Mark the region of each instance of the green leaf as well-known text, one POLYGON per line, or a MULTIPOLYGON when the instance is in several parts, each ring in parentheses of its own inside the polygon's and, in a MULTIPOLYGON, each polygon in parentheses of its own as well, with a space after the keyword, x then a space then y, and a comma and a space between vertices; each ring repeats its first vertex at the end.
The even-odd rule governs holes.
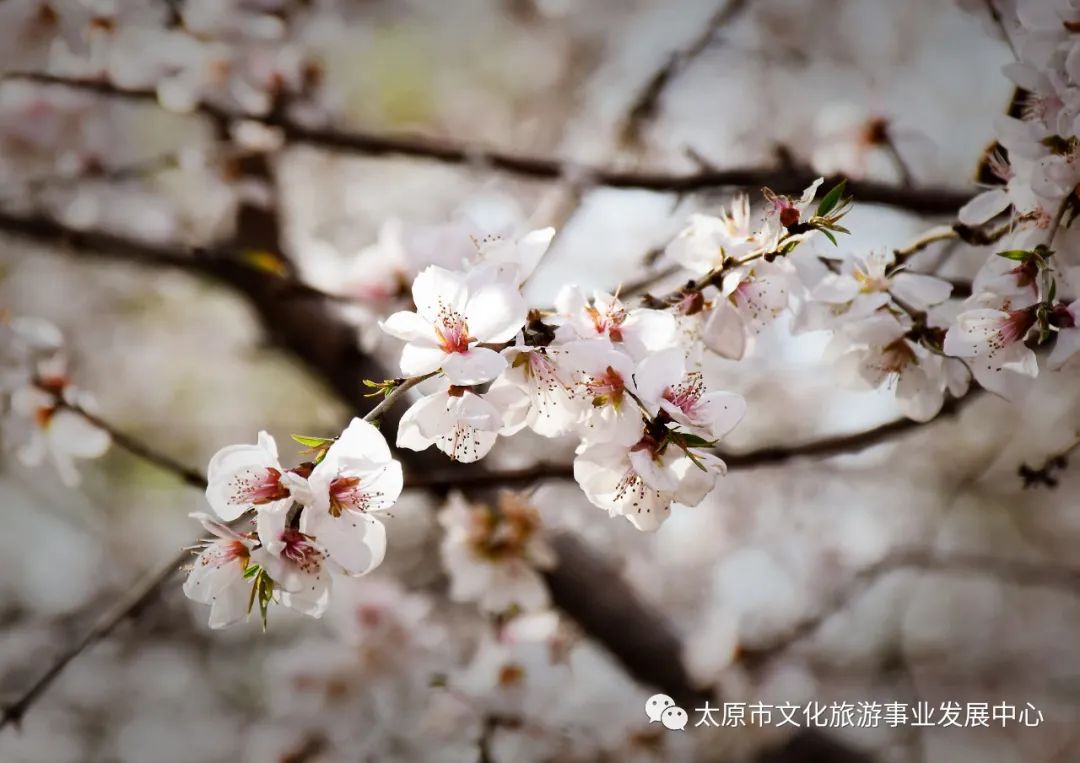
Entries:
POLYGON ((1056 283, 1056 279, 1052 278, 1050 280, 1048 295, 1046 301, 1046 302, 1051 304, 1055 301, 1057 285, 1056 283))
POLYGON ((335 438, 327 438, 316 436, 311 436, 291 434, 291 438, 298 443, 309 448, 323 448, 335 443, 335 438))
POLYGON ((716 441, 707 439, 694 434, 680 431, 671 432, 673 439, 677 439, 679 443, 687 447, 711 447, 716 445, 716 441))
POLYGON ((1006 250, 995 253, 999 256, 1014 261, 1023 261, 1029 258, 1032 254, 1032 252, 1025 250, 1006 250))
POLYGON ((842 180, 827 193, 820 202, 815 214, 819 217, 824 217, 836 207, 843 196, 846 185, 846 180, 842 180))
POLYGON ((828 229, 822 228, 821 231, 830 241, 834 246, 838 246, 837 240, 834 234, 830 231, 828 229))

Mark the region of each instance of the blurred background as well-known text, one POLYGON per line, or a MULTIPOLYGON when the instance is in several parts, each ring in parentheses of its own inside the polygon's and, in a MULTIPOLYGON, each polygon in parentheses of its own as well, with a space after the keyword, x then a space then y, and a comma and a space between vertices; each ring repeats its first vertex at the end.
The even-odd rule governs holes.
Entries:
MULTIPOLYGON (((414 268, 437 256, 452 226, 513 233, 551 224, 560 232, 528 290, 533 304, 547 305, 564 282, 611 289, 659 268, 654 255, 695 211, 715 211, 738 188, 716 187, 685 194, 598 184, 580 166, 673 176, 749 167, 776 175, 839 174, 895 185, 973 194, 975 170, 1012 93, 1000 67, 1011 59, 983 4, 920 0, 679 0, 296 0, 133 0, 113 3, 5 0, 0 18, 0 310, 49 319, 65 331, 75 379, 110 425, 199 470, 219 447, 271 431, 291 460, 289 433, 334 434, 364 401, 361 370, 394 369, 397 348, 376 330, 402 250, 414 268), (553 169, 507 166, 498 156, 551 158, 553 169)), ((0 731, 0 761, 33 762, 681 760, 1068 761, 1080 759, 1080 584, 1071 568, 1080 534, 1076 469, 1027 488, 1018 471, 1070 446, 1080 421, 1075 371, 1045 376, 1023 405, 982 396, 958 414, 829 458, 800 457, 734 468, 702 506, 677 509, 659 532, 649 536, 591 506, 573 481, 547 479, 527 487, 547 534, 575 539, 550 577, 557 642, 570 656, 532 669, 528 688, 508 690, 484 614, 449 598, 436 493, 409 490, 390 518, 388 563, 341 594, 320 622, 275 611, 266 634, 254 623, 210 633, 204 607, 184 600, 177 577, 112 636, 82 653, 14 727, 0 731), (1007 702, 1042 710, 1042 726, 839 728, 690 728, 683 734, 657 732, 641 710, 649 694, 687 690, 692 702, 1007 702), (603 619, 632 627, 614 636, 586 616, 603 619), (516 707, 513 723, 494 720, 490 707, 516 707), (639 658, 653 650, 659 678, 639 658)), ((137 578, 198 537, 189 512, 207 510, 202 493, 118 447, 81 467, 82 485, 68 489, 48 467, 25 469, 8 451, 0 467, 0 701, 12 701, 137 578)), ((709 373, 749 401, 749 414, 724 445, 736 453, 865 430, 898 417, 891 393, 845 390, 821 356, 827 334, 792 336, 781 319, 740 363, 711 358, 709 373)), ((900 246, 956 213, 930 215, 856 199, 843 252, 900 246)), ((569 462, 574 444, 523 436, 501 441, 485 464, 492 469, 569 462)), ((985 252, 943 243, 919 255, 947 275, 969 277, 985 252)))

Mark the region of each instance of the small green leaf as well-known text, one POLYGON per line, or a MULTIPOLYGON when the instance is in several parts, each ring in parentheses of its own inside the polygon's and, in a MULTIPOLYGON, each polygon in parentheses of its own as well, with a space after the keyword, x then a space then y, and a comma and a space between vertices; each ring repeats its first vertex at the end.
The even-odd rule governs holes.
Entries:
POLYGON ((846 180, 842 180, 827 193, 820 202, 815 214, 819 217, 824 217, 836 207, 842 198, 846 184, 846 180))
POLYGON ((1056 279, 1052 278, 1051 277, 1049 286, 1048 295, 1046 299, 1046 302, 1051 304, 1055 301, 1057 285, 1056 283, 1056 279))
POLYGON ((679 443, 687 447, 711 447, 716 445, 716 441, 707 439, 691 433, 678 431, 671 433, 673 439, 677 439, 679 443))
POLYGON ((834 234, 830 231, 828 229, 822 228, 821 231, 830 241, 834 246, 838 246, 837 240, 834 234))
POLYGON ((291 434, 291 438, 298 443, 309 448, 323 448, 333 444, 336 440, 333 438, 327 438, 316 436, 311 436, 291 434))
POLYGON ((1032 252, 1025 250, 1006 250, 995 253, 999 256, 1014 261, 1023 261, 1029 258, 1032 254, 1032 252))

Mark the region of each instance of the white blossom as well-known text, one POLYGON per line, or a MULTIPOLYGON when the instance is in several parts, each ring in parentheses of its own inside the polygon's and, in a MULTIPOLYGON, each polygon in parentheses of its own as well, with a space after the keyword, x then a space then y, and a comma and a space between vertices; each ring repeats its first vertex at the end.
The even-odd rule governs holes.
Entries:
POLYGON ((446 389, 428 395, 415 402, 403 415, 398 425, 397 446, 416 450, 424 450, 434 444, 453 460, 469 463, 483 458, 493 447, 503 424, 503 413, 484 397, 467 388, 450 386, 446 389))
POLYGON ((193 563, 183 587, 186 596, 195 601, 210 605, 209 626, 214 629, 226 627, 245 618, 249 610, 251 584, 244 576, 250 562, 252 549, 256 546, 256 540, 251 536, 237 532, 206 514, 191 514, 215 537, 202 545, 202 549, 193 563))
POLYGON ((543 537, 538 512, 520 496, 508 491, 501 491, 494 505, 468 503, 460 493, 452 493, 439 515, 439 522, 446 529, 441 544, 443 565, 450 577, 450 595, 456 601, 476 601, 482 610, 498 613, 516 607, 526 611, 543 609, 548 603, 548 591, 539 571, 552 567, 555 560, 554 553, 543 537))
POLYGON ((299 530, 303 533, 314 537, 334 561, 350 574, 365 574, 382 563, 386 547, 386 528, 374 514, 385 511, 395 503, 402 490, 403 478, 400 463, 392 458, 385 440, 377 428, 362 419, 354 418, 342 434, 329 448, 308 479, 311 499, 300 514, 299 530))
POLYGON ((389 316, 381 325, 384 330, 406 342, 401 359, 401 371, 407 376, 417 376, 440 370, 452 384, 469 385, 490 381, 504 369, 506 363, 497 351, 480 345, 487 343, 500 343, 512 340, 525 322, 526 306, 517 289, 499 281, 472 283, 465 275, 431 265, 419 274, 413 284, 412 292, 417 312, 402 311, 389 316))

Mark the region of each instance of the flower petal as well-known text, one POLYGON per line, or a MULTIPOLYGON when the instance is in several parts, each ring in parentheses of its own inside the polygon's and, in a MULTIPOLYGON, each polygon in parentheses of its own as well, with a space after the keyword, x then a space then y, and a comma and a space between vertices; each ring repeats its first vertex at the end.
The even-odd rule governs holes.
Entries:
POLYGON ((464 310, 464 315, 470 335, 485 343, 499 343, 511 341, 525 323, 528 309, 526 304, 518 291, 502 283, 492 283, 481 287, 470 296, 464 310))
POLYGON ((498 376, 506 367, 506 361, 501 354, 491 349, 480 347, 474 347, 466 352, 460 353, 451 353, 445 356, 445 360, 442 365, 443 372, 450 384, 468 386, 483 383, 491 380, 498 376))

